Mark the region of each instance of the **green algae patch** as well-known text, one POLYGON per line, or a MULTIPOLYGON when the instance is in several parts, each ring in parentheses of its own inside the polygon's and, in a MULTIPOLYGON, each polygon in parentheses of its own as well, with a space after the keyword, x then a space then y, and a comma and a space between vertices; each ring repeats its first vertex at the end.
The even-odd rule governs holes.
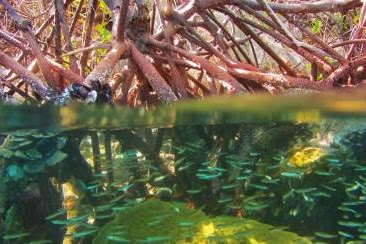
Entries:
POLYGON ((248 243, 252 244, 269 243, 312 243, 307 239, 301 237, 294 233, 288 232, 275 227, 252 220, 225 216, 213 217, 206 216, 202 211, 187 208, 186 205, 179 203, 169 203, 153 199, 126 209, 118 213, 115 219, 101 229, 93 242, 94 244, 115 243, 127 243, 131 242, 136 243, 248 243))

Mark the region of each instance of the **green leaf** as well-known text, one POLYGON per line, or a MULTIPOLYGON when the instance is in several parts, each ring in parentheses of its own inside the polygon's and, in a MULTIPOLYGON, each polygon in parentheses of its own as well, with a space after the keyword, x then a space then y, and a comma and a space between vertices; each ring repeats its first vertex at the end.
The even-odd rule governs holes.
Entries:
POLYGON ((317 76, 317 81, 319 81, 323 79, 323 74, 322 73, 318 73, 317 76))
POLYGON ((104 1, 99 1, 99 6, 103 13, 106 14, 111 15, 111 12, 107 5, 104 1))
POLYGON ((29 149, 24 153, 31 158, 39 159, 42 158, 42 154, 35 149, 31 148, 32 149, 29 149))
POLYGON ((21 151, 19 150, 17 150, 14 155, 16 157, 23 159, 28 159, 29 157, 21 151))
POLYGON ((106 43, 110 42, 111 38, 111 33, 107 28, 106 30, 105 25, 106 24, 102 23, 97 25, 96 24, 95 29, 99 32, 100 36, 102 42, 106 43))
POLYGON ((40 161, 28 161, 23 167, 23 169, 25 172, 33 174, 38 173, 43 171, 45 166, 44 167, 44 163, 40 161))
POLYGON ((6 158, 10 158, 12 157, 14 153, 11 151, 5 148, 1 147, 0 148, 0 157, 6 158))
POLYGON ((311 29, 314 34, 315 34, 319 33, 322 27, 323 27, 323 23, 321 19, 317 18, 313 20, 312 19, 311 25, 311 29))
POLYGON ((14 164, 11 165, 7 168, 8 176, 14 180, 14 181, 18 181, 20 179, 24 177, 24 173, 22 169, 16 165, 12 165, 14 164))
POLYGON ((56 151, 55 153, 46 160, 46 165, 51 166, 52 166, 64 160, 67 156, 67 154, 60 151, 56 151))

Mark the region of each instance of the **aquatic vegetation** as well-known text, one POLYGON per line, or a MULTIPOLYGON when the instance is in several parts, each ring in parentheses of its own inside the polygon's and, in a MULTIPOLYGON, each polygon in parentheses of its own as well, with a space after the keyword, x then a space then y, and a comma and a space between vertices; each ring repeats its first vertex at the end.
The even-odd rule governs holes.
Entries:
POLYGON ((295 166, 300 167, 305 167, 310 165, 318 160, 323 156, 325 155, 325 153, 324 149, 320 148, 310 147, 305 147, 295 152, 289 159, 289 163, 295 166))
MULTIPOLYGON (((217 123, 220 114, 211 118, 212 124, 196 124, 163 128, 107 128, 100 130, 83 128, 66 131, 50 131, 22 130, 3 133, 3 143, 0 147, 0 162, 2 173, 0 179, 0 213, 3 220, 2 235, 15 243, 57 241, 90 243, 94 237, 97 244, 102 235, 107 243, 134 241, 145 243, 173 242, 179 239, 182 243, 223 242, 241 243, 244 238, 247 243, 267 243, 267 239, 277 240, 279 233, 283 238, 305 236, 316 241, 337 243, 347 241, 364 240, 366 231, 366 177, 364 131, 362 126, 345 131, 341 123, 324 121, 300 123, 300 118, 306 121, 306 116, 299 114, 299 121, 248 123, 217 123), (328 136, 330 132, 335 136, 328 136)), ((106 118, 99 118, 101 123, 105 123, 106 118)))
POLYGON ((199 210, 189 209, 182 203, 169 203, 152 199, 145 202, 129 208, 117 214, 115 219, 102 228, 92 242, 96 244, 120 242, 144 242, 151 243, 155 242, 160 243, 164 241, 178 243, 284 243, 312 243, 308 239, 300 237, 296 234, 278 229, 272 226, 248 219, 240 219, 232 217, 225 217, 221 216, 209 217, 199 210), (174 210, 179 208, 179 211, 174 210), (155 222, 157 224, 150 224, 155 222))

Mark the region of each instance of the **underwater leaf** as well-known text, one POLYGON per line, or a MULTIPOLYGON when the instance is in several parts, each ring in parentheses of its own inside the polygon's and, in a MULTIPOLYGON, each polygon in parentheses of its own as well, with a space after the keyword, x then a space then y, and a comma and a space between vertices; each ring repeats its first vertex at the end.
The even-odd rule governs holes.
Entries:
POLYGON ((32 149, 29 149, 24 153, 31 158, 37 159, 41 159, 42 158, 42 154, 35 149, 31 148, 32 149))
POLYGON ((5 240, 13 240, 23 238, 30 235, 29 233, 16 233, 14 234, 8 234, 3 236, 2 238, 5 240))
POLYGON ((57 136, 59 134, 56 132, 44 132, 42 133, 35 133, 31 135, 32 137, 37 138, 48 138, 57 136))
POLYGON ((47 159, 45 163, 47 164, 45 165, 52 166, 62 161, 63 160, 67 157, 67 154, 60 151, 56 151, 52 156, 47 159))
POLYGON ((44 169, 44 163, 43 163, 40 161, 29 161, 31 162, 27 162, 23 167, 23 170, 28 173, 32 173, 31 174, 42 172, 44 169))
POLYGON ((24 173, 22 169, 16 165, 10 165, 7 169, 8 176, 11 178, 15 181, 17 181, 24 177, 24 173))
POLYGON ((9 145, 9 148, 14 149, 18 149, 24 147, 33 143, 31 140, 27 140, 24 138, 19 138, 23 140, 14 140, 13 138, 11 145, 9 145))
POLYGON ((18 130, 13 132, 12 134, 16 137, 26 137, 30 136, 35 133, 36 130, 26 130, 22 129, 24 130, 18 130))
POLYGON ((11 158, 14 154, 13 152, 5 148, 1 147, 0 148, 0 157, 7 158, 11 158))
POLYGON ((116 214, 115 219, 101 229, 93 241, 94 244, 105 244, 121 242, 142 243, 248 243, 265 243, 269 244, 286 243, 302 243, 306 244, 311 243, 310 240, 301 237, 293 233, 281 230, 273 231, 274 227, 251 219, 222 216, 210 217, 205 215, 202 211, 188 208, 182 203, 169 203, 153 199, 130 207, 116 214), (218 242, 208 242, 208 240, 221 240, 218 242), (186 241, 189 237, 189 242, 186 241))
POLYGON ((57 147, 55 147, 59 150, 60 150, 66 145, 67 139, 66 137, 58 137, 57 140, 57 147))
POLYGON ((15 157, 23 159, 28 159, 29 157, 21 151, 19 150, 17 150, 14 155, 15 157))

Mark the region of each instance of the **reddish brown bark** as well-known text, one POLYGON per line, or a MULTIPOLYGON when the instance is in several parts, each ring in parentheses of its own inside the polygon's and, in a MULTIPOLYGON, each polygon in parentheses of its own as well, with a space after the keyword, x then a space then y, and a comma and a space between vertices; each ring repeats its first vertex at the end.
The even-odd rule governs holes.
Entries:
POLYGON ((161 102, 166 103, 177 101, 177 98, 171 89, 166 82, 161 76, 159 73, 149 61, 140 53, 136 47, 132 44, 131 47, 131 56, 133 60, 142 72, 147 79, 154 90, 157 94, 161 102))

